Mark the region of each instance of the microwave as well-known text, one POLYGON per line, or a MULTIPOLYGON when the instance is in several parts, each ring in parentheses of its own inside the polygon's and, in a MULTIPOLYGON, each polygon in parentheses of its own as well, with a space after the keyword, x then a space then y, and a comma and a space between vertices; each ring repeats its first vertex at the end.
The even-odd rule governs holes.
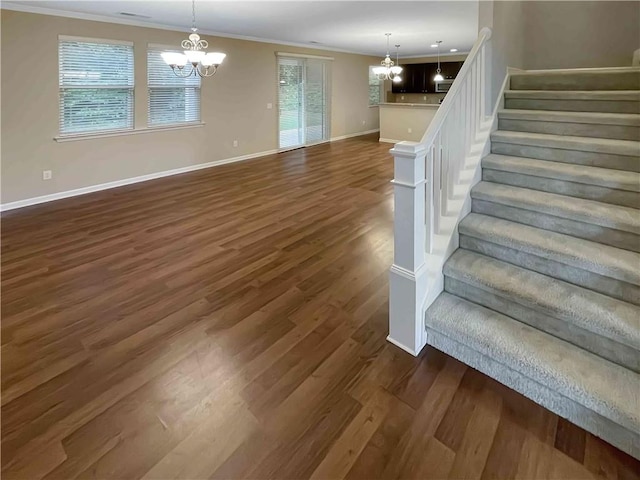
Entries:
POLYGON ((443 93, 448 92, 454 80, 455 79, 446 79, 444 80, 436 83, 435 86, 435 92, 438 93, 443 93))

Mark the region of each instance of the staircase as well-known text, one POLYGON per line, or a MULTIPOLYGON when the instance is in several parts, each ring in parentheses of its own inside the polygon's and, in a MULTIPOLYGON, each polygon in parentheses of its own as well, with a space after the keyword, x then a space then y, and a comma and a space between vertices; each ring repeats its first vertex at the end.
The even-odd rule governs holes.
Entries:
POLYGON ((502 110, 498 114, 498 130, 491 135, 491 153, 482 159, 482 181, 471 190, 471 213, 459 223, 460 248, 444 264, 444 291, 426 311, 427 342, 503 383, 639 459, 640 455, 640 206, 640 68, 599 71, 584 70, 512 74, 502 110))

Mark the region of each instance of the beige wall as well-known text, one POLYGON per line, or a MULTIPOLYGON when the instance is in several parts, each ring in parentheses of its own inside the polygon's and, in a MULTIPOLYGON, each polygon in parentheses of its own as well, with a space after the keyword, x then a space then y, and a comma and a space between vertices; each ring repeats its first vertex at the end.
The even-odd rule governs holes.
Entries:
POLYGON ((631 66, 633 52, 640 47, 640 1, 504 1, 482 0, 479 7, 479 30, 487 25, 492 28, 491 48, 492 80, 492 105, 503 82, 507 67, 526 69, 542 69, 631 66))
POLYGON ((490 109, 493 107, 505 77, 507 67, 524 68, 524 31, 523 2, 517 1, 481 1, 479 7, 479 30, 486 26, 492 29, 488 58, 491 65, 491 94, 489 99, 490 109))
POLYGON ((146 51, 148 43, 178 45, 186 33, 2 10, 1 28, 2 70, 1 89, 2 141, 1 148, 2 204, 6 203, 213 161, 277 149, 277 123, 276 50, 334 57, 332 68, 331 135, 335 137, 379 128, 378 109, 368 107, 368 66, 379 62, 378 58, 224 38, 206 37, 213 49, 228 53, 225 62, 214 78, 203 79, 201 97, 202 121, 207 124, 203 127, 59 143, 52 140, 58 133, 58 83, 57 44, 58 34, 133 41, 135 52, 135 128, 145 128, 147 103, 146 78, 146 51), (53 170, 53 180, 42 181, 42 170, 53 170), (233 140, 239 140, 239 148, 232 147, 233 140), (267 103, 273 103, 274 109, 266 109, 267 103))
POLYGON ((536 1, 523 3, 523 11, 525 20, 524 64, 526 69, 575 68, 630 66, 634 50, 640 48, 640 1, 556 1, 550 2, 536 1))
POLYGON ((419 142, 422 138, 433 118, 438 111, 438 107, 414 107, 406 105, 384 105, 380 107, 380 138, 384 141, 412 141, 419 142))

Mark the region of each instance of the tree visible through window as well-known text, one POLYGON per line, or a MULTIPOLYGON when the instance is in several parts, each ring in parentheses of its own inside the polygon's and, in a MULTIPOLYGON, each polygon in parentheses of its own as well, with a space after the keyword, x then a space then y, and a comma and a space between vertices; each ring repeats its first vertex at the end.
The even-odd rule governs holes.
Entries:
POLYGON ((59 42, 60 134, 85 133, 133 128, 134 96, 134 70, 133 45, 129 42, 114 42, 90 39, 79 39, 71 37, 60 37, 59 42))
POLYGON ((161 50, 151 49, 147 53, 147 63, 149 98, 148 109, 148 121, 150 126, 178 124, 200 121, 200 95, 201 79, 198 75, 184 78, 176 76, 169 65, 165 63, 161 56, 161 50))
POLYGON ((379 105, 381 97, 381 85, 382 83, 373 72, 373 66, 369 66, 369 105, 372 106, 379 105))

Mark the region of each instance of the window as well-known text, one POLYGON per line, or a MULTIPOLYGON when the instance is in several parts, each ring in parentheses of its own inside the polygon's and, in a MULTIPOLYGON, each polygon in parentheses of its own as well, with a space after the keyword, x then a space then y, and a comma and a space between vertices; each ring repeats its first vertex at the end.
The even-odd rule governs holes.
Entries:
POLYGON ((147 55, 149 100, 148 107, 148 121, 150 126, 170 125, 200 121, 200 92, 201 80, 199 76, 191 76, 184 78, 176 76, 172 70, 164 61, 161 56, 163 50, 157 49, 149 49, 147 55))
POLYGON ((369 106, 374 106, 379 105, 381 97, 382 90, 381 85, 382 81, 378 79, 377 75, 373 74, 373 66, 369 66, 369 106))
POLYGON ((59 37, 59 78, 60 98, 59 109, 61 134, 70 134, 129 129, 133 129, 134 101, 134 60, 132 43, 92 39, 81 39, 70 37, 59 37))

